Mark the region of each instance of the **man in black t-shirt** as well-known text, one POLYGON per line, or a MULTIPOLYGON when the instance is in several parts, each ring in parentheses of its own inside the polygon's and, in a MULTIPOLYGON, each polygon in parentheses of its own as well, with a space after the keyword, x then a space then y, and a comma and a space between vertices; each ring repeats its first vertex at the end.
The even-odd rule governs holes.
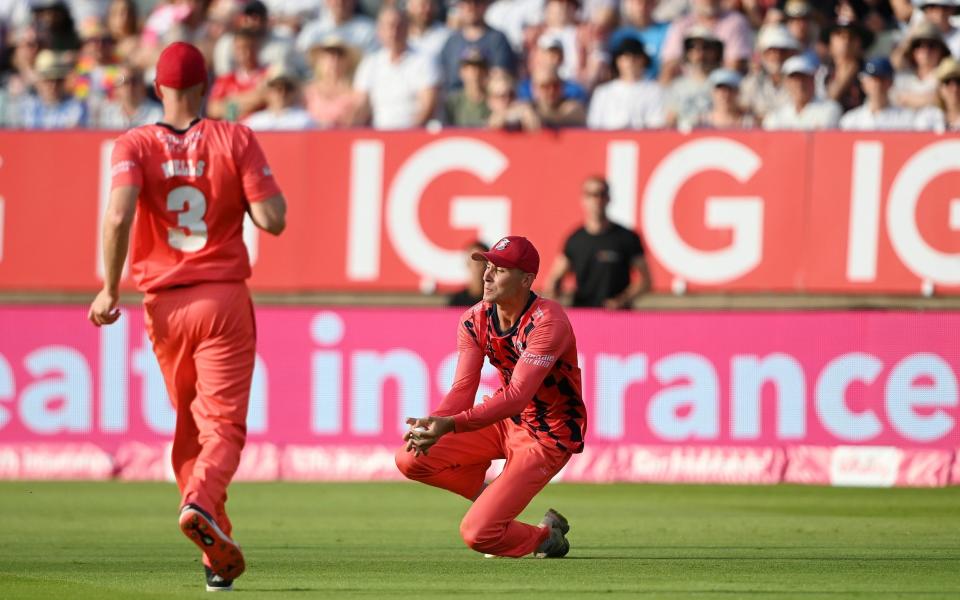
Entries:
POLYGON ((571 305, 578 307, 604 307, 610 309, 630 308, 636 297, 650 288, 651 280, 640 238, 635 232, 610 221, 607 217, 606 210, 610 200, 609 184, 600 176, 591 176, 583 183, 582 198, 585 223, 567 238, 562 254, 557 258, 549 275, 546 291, 555 296, 560 296, 563 278, 569 273, 574 273, 576 284, 571 305), (631 277, 633 271, 637 271, 636 275, 631 277))

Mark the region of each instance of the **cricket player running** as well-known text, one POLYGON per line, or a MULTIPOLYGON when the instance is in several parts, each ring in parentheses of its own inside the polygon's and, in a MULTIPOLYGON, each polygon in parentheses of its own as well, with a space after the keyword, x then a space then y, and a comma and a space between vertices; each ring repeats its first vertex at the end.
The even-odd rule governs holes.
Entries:
POLYGON ((111 324, 119 318, 118 289, 132 228, 131 274, 144 299, 146 326, 177 416, 171 460, 181 496, 180 528, 203 552, 208 591, 228 590, 245 568, 243 553, 231 537, 232 526, 225 509, 226 489, 237 469, 246 435, 246 417, 255 356, 256 333, 252 303, 245 281, 250 275, 249 259, 242 237, 243 219, 248 212, 257 227, 276 235, 285 228, 286 203, 252 132, 246 126, 199 118, 208 78, 204 57, 195 46, 180 42, 167 46, 158 59, 155 87, 165 110, 162 122, 133 129, 118 137, 112 154, 112 186, 103 228, 104 287, 90 306, 89 319, 97 326, 111 324))
POLYGON ((458 360, 453 387, 432 416, 406 419, 411 428, 404 436, 405 445, 396 453, 396 465, 406 477, 454 492, 474 502, 460 524, 460 534, 469 548, 494 556, 521 557, 531 553, 540 558, 565 556, 569 550, 567 520, 551 508, 537 527, 517 521, 516 517, 573 455, 582 451, 587 418, 582 396, 575 338, 569 320, 559 303, 539 297, 530 290, 539 268, 539 253, 525 237, 511 236, 501 240, 488 252, 474 252, 472 259, 485 262, 483 300, 462 315, 458 329, 458 360), (480 405, 473 406, 485 355, 500 372, 502 387, 480 405), (483 478, 493 459, 506 458, 505 470, 487 486, 483 478))

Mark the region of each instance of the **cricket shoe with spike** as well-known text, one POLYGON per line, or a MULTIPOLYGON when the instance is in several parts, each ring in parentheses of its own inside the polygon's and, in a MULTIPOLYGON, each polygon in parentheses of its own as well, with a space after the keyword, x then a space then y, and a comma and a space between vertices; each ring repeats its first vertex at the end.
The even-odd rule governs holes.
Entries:
POLYGON ((179 519, 179 526, 184 535, 200 548, 209 560, 211 570, 225 580, 233 581, 245 571, 245 560, 239 545, 221 530, 213 518, 205 511, 196 505, 192 504, 186 504, 181 511, 179 519))
POLYGON ((233 580, 227 580, 212 571, 214 570, 204 564, 206 579, 206 592, 216 592, 233 591, 233 580))
POLYGON ((553 509, 549 509, 545 515, 539 526, 545 528, 549 529, 550 534, 541 544, 534 553, 535 558, 560 558, 566 556, 569 551, 569 542, 565 536, 569 531, 570 527, 568 521, 559 513, 553 509))

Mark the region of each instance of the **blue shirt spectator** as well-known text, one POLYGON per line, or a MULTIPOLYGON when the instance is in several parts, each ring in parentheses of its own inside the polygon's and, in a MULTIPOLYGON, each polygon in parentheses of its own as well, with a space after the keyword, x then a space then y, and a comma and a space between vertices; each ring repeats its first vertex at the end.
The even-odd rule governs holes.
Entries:
POLYGON ((73 68, 71 63, 63 55, 50 50, 43 50, 37 56, 35 67, 37 76, 36 93, 23 98, 16 106, 11 125, 28 129, 64 129, 88 126, 88 109, 84 102, 73 97, 66 89, 66 78, 73 68))
POLYGON ((487 57, 491 70, 501 69, 512 75, 516 74, 516 58, 508 40, 503 33, 486 25, 484 18, 487 5, 486 0, 459 0, 457 7, 461 27, 450 34, 440 53, 440 65, 444 89, 448 91, 459 89, 462 85, 459 74, 460 58, 468 47, 474 47, 487 57))
POLYGON ((636 39, 644 45, 644 51, 651 61, 646 73, 647 78, 655 78, 659 76, 660 64, 660 52, 669 28, 669 23, 654 21, 652 16, 657 4, 656 0, 623 0, 621 7, 623 23, 610 37, 607 44, 608 51, 612 55, 621 45, 624 40, 629 38, 636 39))

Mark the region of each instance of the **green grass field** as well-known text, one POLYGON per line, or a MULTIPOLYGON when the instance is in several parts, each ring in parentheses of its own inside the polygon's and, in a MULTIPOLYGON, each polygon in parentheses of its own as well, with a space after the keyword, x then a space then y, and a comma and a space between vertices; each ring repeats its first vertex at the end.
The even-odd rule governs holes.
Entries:
MULTIPOLYGON (((496 596, 550 600, 557 598, 880 598, 960 598, 960 488, 925 490, 837 489, 793 486, 753 487, 603 485, 555 485, 547 487, 523 516, 535 522, 547 507, 554 506, 571 519, 571 554, 564 560, 485 560, 460 542, 457 527, 467 503, 448 493, 416 484, 234 484, 229 504, 237 538, 246 549, 248 570, 235 587, 250 598, 401 597, 409 599, 496 596)), ((0 599, 205 598, 199 555, 176 528, 177 495, 173 484, 7 482, 0 484, 0 599)))

